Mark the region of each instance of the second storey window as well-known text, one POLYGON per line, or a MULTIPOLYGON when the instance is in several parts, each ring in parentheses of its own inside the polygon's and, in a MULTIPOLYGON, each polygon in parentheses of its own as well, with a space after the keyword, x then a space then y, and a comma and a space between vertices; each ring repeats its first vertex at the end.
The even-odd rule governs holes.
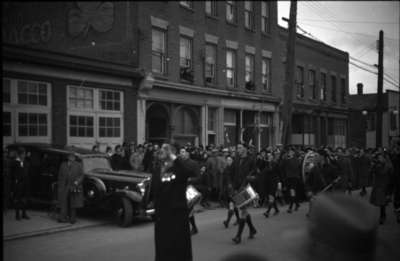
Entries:
POLYGON ((244 5, 245 9, 244 13, 245 17, 245 27, 248 29, 254 29, 254 19, 253 2, 251 1, 244 1, 244 5))
POLYGON ((344 78, 341 78, 341 103, 344 104, 346 103, 346 82, 344 78))
POLYGON ((216 47, 215 45, 207 44, 205 47, 205 79, 206 83, 211 84, 215 84, 216 82, 216 47))
POLYGON ((326 101, 327 84, 327 80, 326 75, 325 73, 321 73, 321 78, 320 80, 321 84, 320 88, 321 86, 320 93, 320 100, 325 101, 326 101))
POLYGON ((332 102, 336 102, 337 101, 336 96, 337 96, 337 92, 336 87, 337 89, 336 82, 336 77, 332 75, 331 78, 331 98, 332 102))
POLYGON ((180 78, 189 81, 193 82, 193 72, 192 67, 193 69, 192 58, 192 41, 190 38, 182 37, 180 39, 180 78))
POLYGON ((271 92, 271 78, 270 76, 271 60, 266 58, 263 58, 262 61, 262 82, 263 90, 269 92, 271 92))
POLYGON ((236 54, 234 50, 227 50, 226 55, 226 72, 227 86, 232 88, 236 87, 236 80, 235 82, 236 76, 235 68, 236 62, 236 54))
POLYGON ((315 75, 315 71, 313 70, 309 70, 309 84, 312 95, 312 99, 316 99, 317 97, 316 82, 315 75))
POLYGON ((33 105, 39 105, 46 106, 47 104, 47 86, 45 83, 41 83, 29 81, 20 80, 19 82, 18 80, 18 103, 20 104, 33 105))
POLYGON ((304 71, 303 67, 299 66, 297 66, 296 71, 296 93, 298 98, 303 98, 304 96, 304 71))
POLYGON ((245 59, 245 79, 246 83, 245 86, 247 90, 255 90, 254 75, 254 56, 249 54, 246 54, 245 59))
POLYGON ((261 4, 261 31, 265 33, 269 33, 270 29, 269 17, 270 9, 270 3, 266 1, 262 1, 261 4))
POLYGON ((156 29, 152 29, 152 70, 154 73, 165 74, 166 72, 166 37, 165 31, 160 30, 156 29))
POLYGON ((3 103, 10 103, 11 101, 11 81, 12 80, 3 78, 3 84, 2 88, 3 98, 3 103))
POLYGON ((213 16, 217 16, 217 1, 205 1, 205 11, 207 15, 213 16))
POLYGON ((234 23, 235 21, 235 2, 233 1, 226 1, 226 20, 231 23, 234 23))
POLYGON ((83 109, 93 109, 94 103, 94 98, 93 89, 82 88, 78 87, 70 87, 69 104, 70 108, 83 109))

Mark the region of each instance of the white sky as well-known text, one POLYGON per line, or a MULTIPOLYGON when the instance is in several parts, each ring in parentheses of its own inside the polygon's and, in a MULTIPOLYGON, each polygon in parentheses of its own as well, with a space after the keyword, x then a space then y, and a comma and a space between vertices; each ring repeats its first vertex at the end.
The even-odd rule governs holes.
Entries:
MULTIPOLYGON (((400 18, 399 15, 399 1, 297 1, 297 22, 300 27, 313 35, 327 44, 347 52, 352 57, 367 63, 372 66, 370 66, 351 60, 357 64, 374 72, 378 70, 371 65, 378 64, 378 53, 376 47, 376 42, 379 37, 379 31, 384 30, 384 68, 385 78, 392 81, 399 82, 399 29, 400 18)), ((349 89, 351 94, 356 93, 356 84, 361 81, 364 85, 364 93, 377 93, 377 75, 361 70, 349 63, 349 89)), ((283 21, 282 17, 289 17, 290 1, 278 1, 278 24, 287 28, 287 22, 283 21)), ((384 90, 388 89, 399 90, 399 85, 394 86, 384 80, 384 90)))

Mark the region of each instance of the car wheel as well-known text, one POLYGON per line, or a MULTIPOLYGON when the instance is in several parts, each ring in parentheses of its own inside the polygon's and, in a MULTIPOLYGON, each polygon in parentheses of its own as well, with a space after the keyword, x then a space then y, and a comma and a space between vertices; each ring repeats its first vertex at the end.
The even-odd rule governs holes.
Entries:
POLYGON ((126 227, 130 225, 132 221, 133 213, 133 207, 129 199, 123 197, 123 198, 120 199, 117 206, 115 210, 116 220, 118 225, 122 227, 126 227))

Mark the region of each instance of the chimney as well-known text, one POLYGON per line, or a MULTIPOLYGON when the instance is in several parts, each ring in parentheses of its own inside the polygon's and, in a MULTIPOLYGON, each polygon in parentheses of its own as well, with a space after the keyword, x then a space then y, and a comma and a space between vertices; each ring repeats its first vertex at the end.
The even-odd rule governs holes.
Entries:
POLYGON ((358 83, 357 86, 357 95, 363 95, 363 84, 362 83, 358 83))

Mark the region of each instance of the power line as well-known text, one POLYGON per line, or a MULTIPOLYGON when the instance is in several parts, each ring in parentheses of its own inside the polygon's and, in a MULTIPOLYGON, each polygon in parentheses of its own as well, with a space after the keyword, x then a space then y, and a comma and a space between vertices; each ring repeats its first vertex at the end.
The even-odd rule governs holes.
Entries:
POLYGON ((383 78, 383 80, 392 85, 398 88, 400 87, 398 83, 397 84, 390 81, 386 78, 383 78))
POLYGON ((370 66, 375 68, 376 67, 372 64, 370 64, 358 59, 351 56, 350 57, 350 58, 367 66, 370 66))
POLYGON ((384 75, 394 82, 397 83, 398 83, 398 80, 395 79, 390 75, 389 74, 384 72, 384 75))
POLYGON ((350 61, 349 60, 349 64, 354 65, 352 66, 358 67, 358 68, 371 73, 376 75, 379 73, 371 71, 370 70, 365 68, 350 61))

